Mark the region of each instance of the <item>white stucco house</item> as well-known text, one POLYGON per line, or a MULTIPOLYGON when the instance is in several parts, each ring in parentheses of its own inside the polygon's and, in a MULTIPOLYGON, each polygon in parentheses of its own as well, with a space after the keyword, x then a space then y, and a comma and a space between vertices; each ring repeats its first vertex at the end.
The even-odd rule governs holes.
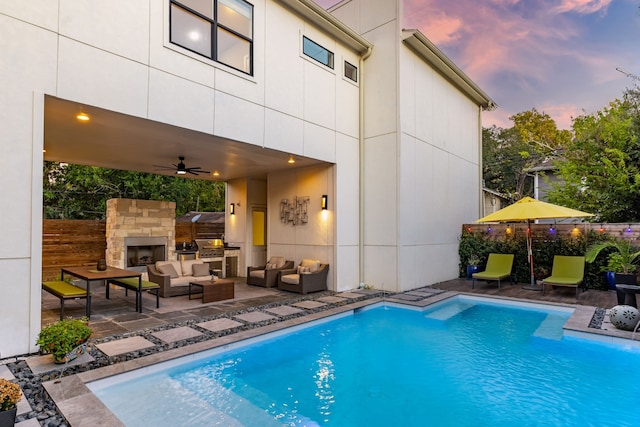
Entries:
POLYGON ((329 288, 341 292, 364 283, 391 291, 403 291, 457 277, 459 225, 481 217, 481 111, 495 107, 494 102, 419 31, 402 29, 402 0, 346 0, 327 12, 309 0, 215 0, 208 5, 192 0, 84 0, 0 0, 0 148, 0 185, 5 205, 0 216, 0 274, 2 278, 0 308, 0 358, 33 352, 41 320, 42 196, 43 159, 146 172, 157 172, 157 165, 174 165, 182 155, 187 165, 213 172, 196 178, 226 181, 228 204, 234 203, 234 215, 227 214, 226 240, 241 247, 239 272, 273 254, 293 259, 315 258, 330 264, 329 288), (280 216, 281 203, 297 198, 308 198, 305 222, 295 225, 280 216), (266 230, 266 244, 254 244, 252 230, 259 225, 266 230), (78 113, 86 113, 92 120, 81 122, 75 118, 78 113), (328 209, 321 209, 321 196, 327 195, 328 209))

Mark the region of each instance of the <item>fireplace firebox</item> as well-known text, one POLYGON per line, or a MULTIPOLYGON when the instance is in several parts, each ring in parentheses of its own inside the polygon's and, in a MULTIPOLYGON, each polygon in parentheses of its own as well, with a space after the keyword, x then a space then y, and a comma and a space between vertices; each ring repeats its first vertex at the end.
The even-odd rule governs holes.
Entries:
POLYGON ((154 263, 158 261, 162 261, 167 260, 167 237, 125 237, 125 261, 127 269, 142 272, 146 272, 146 266, 154 263))

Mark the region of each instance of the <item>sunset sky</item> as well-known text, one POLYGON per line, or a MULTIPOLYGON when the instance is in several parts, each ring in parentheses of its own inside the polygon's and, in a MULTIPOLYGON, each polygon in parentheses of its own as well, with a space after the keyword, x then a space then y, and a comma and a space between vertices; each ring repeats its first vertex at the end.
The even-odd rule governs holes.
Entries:
MULTIPOLYGON (((624 89, 640 82, 617 72, 616 68, 640 77, 640 0, 404 0, 405 13, 404 28, 416 28, 432 41, 500 106, 496 111, 483 113, 483 126, 511 127, 513 123, 507 117, 534 108, 551 116, 560 128, 570 129, 571 118, 585 113, 590 114, 602 109, 611 101, 622 96, 624 89)), ((337 0, 314 0, 325 8, 335 4, 337 0)))

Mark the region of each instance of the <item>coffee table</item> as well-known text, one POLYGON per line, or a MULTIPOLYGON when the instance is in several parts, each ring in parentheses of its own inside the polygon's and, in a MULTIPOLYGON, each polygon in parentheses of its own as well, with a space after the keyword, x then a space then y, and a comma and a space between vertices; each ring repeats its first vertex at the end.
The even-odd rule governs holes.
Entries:
POLYGON ((194 286, 202 288, 201 292, 194 292, 197 293, 202 293, 202 302, 205 303, 230 299, 234 299, 234 286, 235 282, 233 280, 225 279, 218 279, 216 280, 212 280, 194 281, 189 283, 189 299, 192 299, 193 289, 194 286))

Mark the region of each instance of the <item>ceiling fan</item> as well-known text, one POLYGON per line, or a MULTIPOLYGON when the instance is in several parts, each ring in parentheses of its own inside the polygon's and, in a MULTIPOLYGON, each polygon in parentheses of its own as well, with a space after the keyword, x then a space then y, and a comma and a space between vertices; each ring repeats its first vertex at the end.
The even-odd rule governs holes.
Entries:
POLYGON ((187 167, 184 163, 185 157, 181 156, 180 155, 178 164, 173 164, 172 167, 167 166, 153 165, 155 168, 163 170, 175 170, 176 175, 184 175, 188 173, 190 174, 197 175, 203 173, 207 174, 211 172, 203 170, 200 166, 196 167, 187 167))

